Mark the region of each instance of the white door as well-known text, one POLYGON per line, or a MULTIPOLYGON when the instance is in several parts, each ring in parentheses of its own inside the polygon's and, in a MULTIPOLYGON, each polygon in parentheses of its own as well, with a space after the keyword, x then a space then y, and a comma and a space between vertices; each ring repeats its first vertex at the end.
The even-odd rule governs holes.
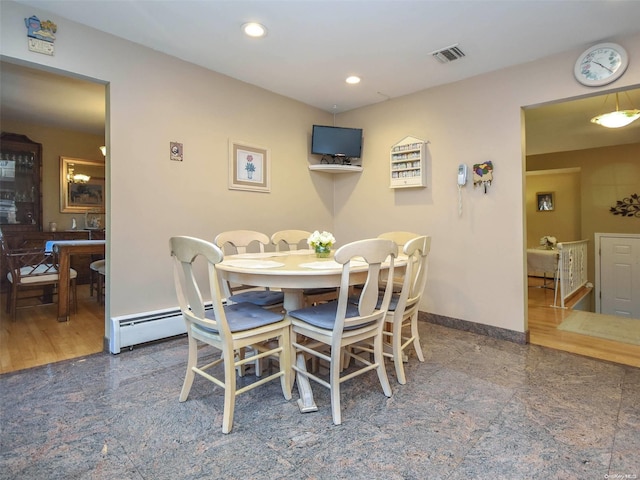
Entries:
POLYGON ((600 287, 600 313, 640 319, 640 235, 611 235, 601 234, 600 239, 600 287))

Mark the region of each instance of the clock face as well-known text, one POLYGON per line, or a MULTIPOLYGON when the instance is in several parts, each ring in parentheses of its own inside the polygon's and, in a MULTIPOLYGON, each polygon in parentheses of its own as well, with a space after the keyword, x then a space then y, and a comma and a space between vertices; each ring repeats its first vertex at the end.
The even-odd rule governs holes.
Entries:
POLYGON ((581 54, 575 64, 574 72, 576 79, 581 83, 588 86, 601 86, 612 82, 619 78, 627 68, 628 62, 627 54, 623 47, 612 43, 604 43, 593 46, 581 54))

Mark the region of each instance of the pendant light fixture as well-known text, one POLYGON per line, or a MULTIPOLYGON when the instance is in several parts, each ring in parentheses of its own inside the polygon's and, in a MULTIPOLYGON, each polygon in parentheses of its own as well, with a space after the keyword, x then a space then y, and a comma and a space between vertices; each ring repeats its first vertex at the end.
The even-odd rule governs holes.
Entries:
MULTIPOLYGON (((639 118, 640 118, 640 110, 635 109, 627 93, 625 92, 631 104, 632 109, 622 110, 619 109, 619 100, 618 93, 615 93, 616 106, 616 110, 612 112, 599 115, 592 118, 590 122, 609 128, 619 128, 628 125, 639 118)), ((605 97, 605 104, 608 97, 605 97)))

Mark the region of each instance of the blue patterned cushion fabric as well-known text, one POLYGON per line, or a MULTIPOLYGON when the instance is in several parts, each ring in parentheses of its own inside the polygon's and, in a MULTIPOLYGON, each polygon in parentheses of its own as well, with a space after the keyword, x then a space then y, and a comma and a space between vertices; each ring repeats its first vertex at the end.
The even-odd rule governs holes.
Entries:
MULTIPOLYGON (((388 311, 395 311, 397 305, 400 298, 400 294, 396 294, 394 293, 391 298, 388 309, 388 311)), ((378 308, 380 308, 383 299, 383 295, 380 295, 378 300, 377 307, 378 308)))
MULTIPOLYGON (((330 330, 334 328, 337 306, 337 301, 330 302, 311 307, 296 310, 289 313, 290 316, 296 318, 314 326, 325 329, 330 330)), ((347 318, 355 317, 359 315, 358 310, 356 305, 348 304, 347 308, 346 317, 347 318)), ((360 328, 361 326, 353 328, 360 328)), ((349 328, 345 328, 347 331, 349 328)))
POLYGON ((265 290, 266 291, 249 291, 236 294, 230 296, 229 300, 236 303, 248 302, 260 306, 271 306, 284 302, 284 295, 282 292, 265 290))
MULTIPOLYGON (((245 302, 223 306, 225 313, 231 332, 238 332, 252 329, 279 322, 284 318, 283 314, 276 313, 262 308, 252 303, 245 302)), ((203 327, 199 325, 194 325, 194 328, 213 333, 218 333, 216 329, 203 327)), ((205 317, 211 320, 215 319, 213 310, 206 310, 205 317)))
POLYGON ((322 288, 318 287, 320 288, 314 288, 304 289, 303 292, 304 295, 314 295, 328 293, 336 292, 337 290, 338 289, 332 287, 322 288))
MULTIPOLYGON (((400 297, 400 294, 393 293, 392 295, 388 309, 388 311, 395 311, 400 297)), ((349 302, 355 305, 358 303, 360 297, 354 296, 349 297, 349 302)), ((380 295, 376 307, 378 309, 381 307, 384 295, 380 295)))

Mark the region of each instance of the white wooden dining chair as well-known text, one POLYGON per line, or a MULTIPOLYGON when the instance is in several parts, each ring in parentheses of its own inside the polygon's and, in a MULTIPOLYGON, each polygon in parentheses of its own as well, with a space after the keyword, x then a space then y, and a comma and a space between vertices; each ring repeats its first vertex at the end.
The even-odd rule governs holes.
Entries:
MULTIPOLYGON (((266 235, 260 232, 248 230, 234 230, 220 233, 215 237, 214 242, 225 254, 246 254, 250 248, 257 249, 257 253, 264 253, 264 247, 270 243, 270 238, 266 235)), ((284 294, 279 291, 274 291, 269 289, 238 285, 232 285, 228 282, 224 280, 223 285, 224 295, 228 301, 235 303, 244 302, 248 302, 253 303, 259 306, 276 309, 282 307, 284 299, 284 294)))
POLYGON ((204 240, 191 237, 171 237, 170 242, 171 255, 174 259, 174 274, 176 291, 183 317, 187 326, 188 342, 188 360, 186 373, 179 400, 186 401, 197 373, 224 389, 224 399, 222 433, 229 433, 232 429, 236 396, 272 380, 280 378, 283 395, 288 401, 291 397, 292 372, 291 367, 290 320, 280 314, 246 302, 223 306, 218 276, 214 266, 223 260, 223 252, 215 245, 204 240), (236 368, 268 356, 277 356, 279 361, 278 371, 241 388, 236 387, 236 368), (200 256, 206 261, 208 268, 208 279, 212 308, 207 308, 193 266, 200 256), (198 366, 198 342, 209 344, 222 351, 221 358, 204 365, 198 366), (278 340, 271 348, 252 349, 253 355, 246 357, 238 357, 235 352, 257 344, 268 345, 270 340, 278 340), (221 363, 224 376, 221 380, 208 371, 221 363))
POLYGON ((305 241, 311 236, 311 232, 303 230, 288 229, 290 230, 283 230, 275 232, 271 236, 271 242, 275 247, 276 252, 282 251, 282 247, 286 247, 285 250, 293 251, 297 250, 304 241, 305 248, 309 248, 305 241))
MULTIPOLYGON (((430 252, 431 236, 420 236, 410 240, 404 245, 403 253, 408 257, 400 293, 394 293, 390 302, 385 319, 385 327, 383 331, 383 350, 385 357, 392 358, 395 368, 397 381, 401 384, 406 384, 406 377, 404 369, 404 363, 406 356, 404 352, 409 346, 413 347, 420 362, 424 362, 424 356, 421 348, 418 327, 418 311, 423 293, 426 285, 428 269, 428 256, 430 252)), ((372 352, 372 345, 364 350, 372 352)), ((380 296, 379 300, 380 304, 384 298, 380 296)))
POLYGON ((421 235, 416 233, 405 231, 388 231, 390 232, 385 232, 377 236, 377 238, 382 238, 392 240, 398 245, 398 253, 400 254, 405 244, 412 239, 420 236, 421 235))
MULTIPOLYGON (((299 246, 304 242, 307 248, 306 241, 310 236, 311 232, 303 230, 283 230, 275 232, 271 237, 271 242, 275 247, 276 251, 279 252, 283 250, 297 251, 299 246)), ((305 305, 309 306, 328 301, 337 299, 337 288, 322 287, 316 288, 303 289, 303 296, 305 301, 305 305)))
POLYGON ((336 250, 334 260, 342 266, 341 283, 338 300, 290 312, 293 339, 292 343, 296 353, 300 353, 329 363, 329 381, 303 368, 293 365, 294 370, 305 377, 322 385, 330 390, 333 423, 337 425, 341 424, 341 383, 372 370, 376 371, 384 393, 388 397, 392 395, 385 368, 382 350, 382 328, 387 309, 392 295, 392 283, 389 279, 381 304, 378 304, 379 291, 378 286, 382 263, 389 259, 389 278, 393 278, 394 260, 397 253, 397 246, 393 241, 382 239, 368 239, 349 243, 336 250), (349 287, 352 283, 351 261, 354 257, 367 263, 367 276, 363 289, 359 291, 357 305, 349 302, 349 287), (373 361, 351 351, 347 347, 366 340, 371 340, 373 347, 373 361), (353 368, 342 371, 342 358, 344 354, 355 360, 353 368))
MULTIPOLYGON (((388 231, 390 232, 385 232, 377 236, 377 238, 382 238, 392 240, 397 244, 398 248, 398 254, 402 253, 404 245, 410 240, 420 236, 420 234, 415 233, 407 231, 388 231)), ((396 276, 396 279, 394 279, 394 288, 396 292, 400 291, 402 287, 402 276, 396 276)), ((384 273, 383 278, 384 280, 384 273)))

